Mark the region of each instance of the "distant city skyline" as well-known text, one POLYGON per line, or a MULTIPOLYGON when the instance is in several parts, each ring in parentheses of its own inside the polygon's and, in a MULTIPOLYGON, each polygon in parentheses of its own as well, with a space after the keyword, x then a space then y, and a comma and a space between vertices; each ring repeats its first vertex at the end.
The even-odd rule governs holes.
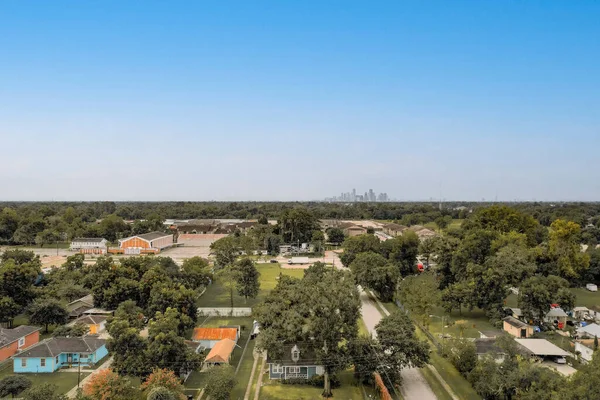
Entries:
POLYGON ((354 187, 351 192, 343 192, 338 196, 329 197, 324 199, 325 202, 387 202, 392 201, 386 192, 382 192, 377 194, 371 189, 363 193, 365 194, 358 193, 354 187))

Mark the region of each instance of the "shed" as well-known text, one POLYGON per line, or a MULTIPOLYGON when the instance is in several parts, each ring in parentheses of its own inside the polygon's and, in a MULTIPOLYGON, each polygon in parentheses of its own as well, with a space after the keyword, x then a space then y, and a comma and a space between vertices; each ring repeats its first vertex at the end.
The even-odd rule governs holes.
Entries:
POLYGON ((193 333, 192 340, 198 343, 204 347, 212 349, 220 340, 225 339, 230 339, 236 343, 239 337, 237 328, 195 328, 193 333))
POLYGON ((515 337, 520 338, 527 338, 532 336, 534 332, 534 328, 526 323, 511 316, 503 318, 503 328, 506 332, 515 337))
POLYGON ((229 363, 230 358, 233 351, 236 345, 235 341, 228 339, 222 339, 216 343, 209 353, 205 359, 205 363, 211 365, 229 363))

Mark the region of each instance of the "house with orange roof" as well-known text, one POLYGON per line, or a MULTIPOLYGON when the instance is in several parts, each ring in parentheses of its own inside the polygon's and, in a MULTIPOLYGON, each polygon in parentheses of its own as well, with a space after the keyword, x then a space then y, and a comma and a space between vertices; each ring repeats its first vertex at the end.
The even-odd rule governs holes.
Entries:
POLYGON ((218 342, 224 339, 228 339, 236 343, 239 338, 239 329, 235 327, 206 328, 205 328, 199 327, 200 328, 195 328, 192 336, 192 340, 197 343, 201 346, 208 349, 212 349, 218 342))
POLYGON ((204 361, 206 366, 211 366, 229 363, 232 353, 235 348, 236 344, 233 340, 225 338, 217 342, 211 350, 206 357, 204 361))

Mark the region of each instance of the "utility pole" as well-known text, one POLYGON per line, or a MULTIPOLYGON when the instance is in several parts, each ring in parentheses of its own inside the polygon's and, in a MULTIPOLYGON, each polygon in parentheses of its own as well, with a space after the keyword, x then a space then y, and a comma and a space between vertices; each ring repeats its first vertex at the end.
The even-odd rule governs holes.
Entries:
POLYGON ((81 354, 79 354, 78 365, 78 381, 77 386, 79 389, 80 385, 80 378, 81 362, 81 354))

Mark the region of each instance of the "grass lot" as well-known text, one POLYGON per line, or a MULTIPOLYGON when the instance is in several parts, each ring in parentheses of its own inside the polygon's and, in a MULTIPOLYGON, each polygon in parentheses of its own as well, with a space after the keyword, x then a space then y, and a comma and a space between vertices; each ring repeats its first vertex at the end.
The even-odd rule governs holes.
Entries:
MULTIPOLYGON (((591 292, 583 288, 572 288, 570 289, 576 296, 576 306, 584 306, 597 311, 600 311, 600 292, 591 292)), ((518 301, 517 296, 511 293, 506 300, 506 307, 518 307, 517 301, 518 301)))
POLYGON ((432 389, 438 400, 452 400, 452 398, 434 374, 429 368, 422 368, 421 371, 423 375, 429 384, 432 389))
MULTIPOLYGON (((32 381, 32 387, 40 385, 44 383, 50 383, 56 385, 58 388, 58 393, 64 394, 76 386, 78 381, 77 372, 53 372, 55 373, 25 374, 18 374, 26 377, 32 381)), ((1 371, 0 369, 0 380, 8 376, 13 374, 12 362, 10 362, 3 366, 1 371)), ((88 373, 81 373, 81 380, 90 374, 88 373)))
POLYGON ((364 336, 369 337, 370 335, 366 326, 363 319, 361 317, 358 322, 359 334, 360 336, 364 336))
MULTIPOLYGON (((268 380, 267 374, 263 379, 263 385, 260 392, 260 400, 274 400, 278 399, 303 400, 313 400, 321 399, 322 388, 308 385, 292 385, 282 384, 277 380, 268 380)), ((364 400, 361 386, 355 381, 352 370, 348 370, 338 374, 341 382, 341 387, 333 390, 333 398, 343 400, 364 400)))
MULTIPOLYGON (((461 336, 459 326, 455 321, 465 321, 465 328, 463 332, 463 337, 468 338, 480 338, 479 332, 483 330, 499 330, 491 324, 483 311, 476 308, 471 311, 463 310, 462 315, 456 310, 449 314, 444 311, 442 307, 436 307, 432 314, 438 316, 444 316, 444 327, 443 331, 444 335, 450 335, 457 338, 461 336)), ((433 317, 430 321, 429 330, 433 335, 437 336, 442 333, 442 319, 433 317)))
MULTIPOLYGON (((302 278, 304 274, 304 270, 300 269, 282 269, 278 263, 258 263, 256 266, 261 275, 260 278, 260 290, 256 299, 248 299, 246 303, 244 298, 238 295, 234 291, 234 307, 250 307, 264 300, 268 293, 275 288, 280 274, 302 278)), ((230 307, 230 294, 228 289, 215 280, 207 289, 203 296, 199 298, 197 303, 199 307, 230 307)))

